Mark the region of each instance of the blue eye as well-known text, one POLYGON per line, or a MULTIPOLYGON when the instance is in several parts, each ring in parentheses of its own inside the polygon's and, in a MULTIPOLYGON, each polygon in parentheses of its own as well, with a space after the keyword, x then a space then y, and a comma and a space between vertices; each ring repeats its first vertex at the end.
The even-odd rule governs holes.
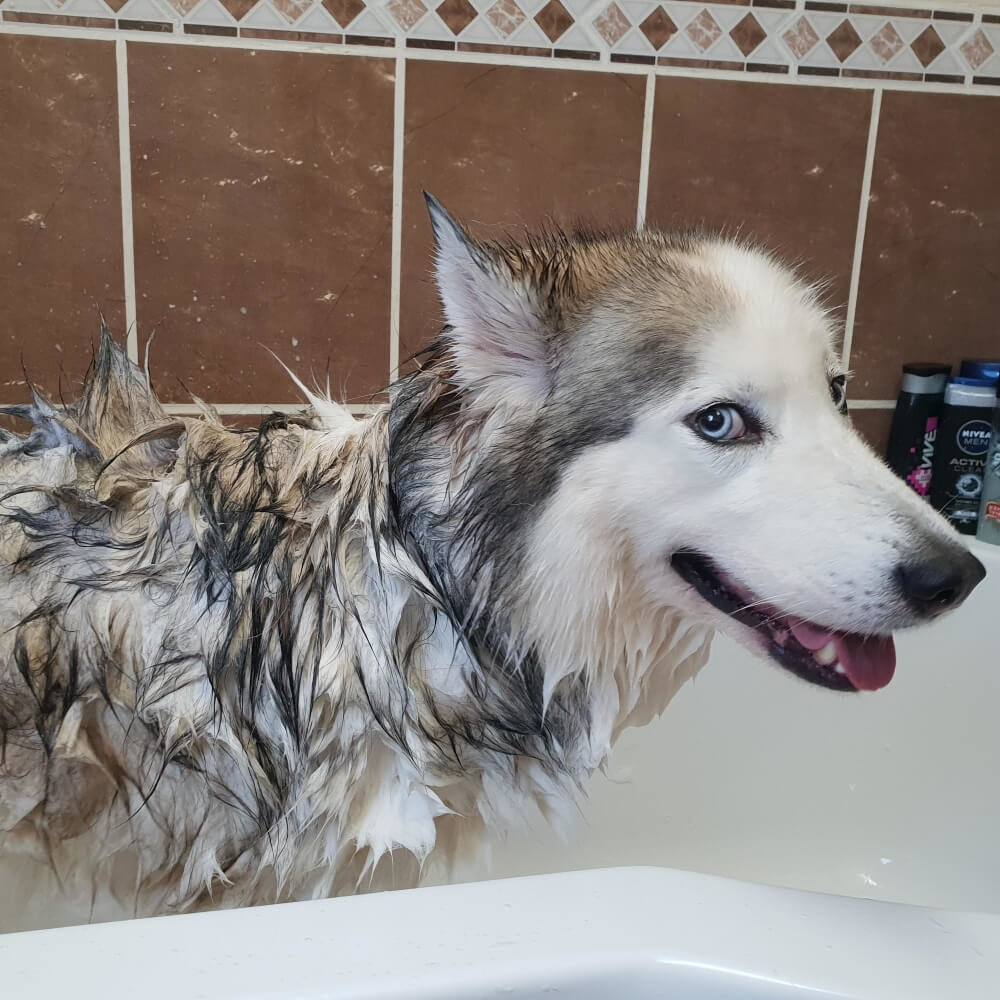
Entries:
POLYGON ((747 432, 747 423, 740 409, 732 405, 716 404, 698 412, 692 420, 692 426, 699 435, 712 442, 725 442, 737 440, 744 437, 747 432))

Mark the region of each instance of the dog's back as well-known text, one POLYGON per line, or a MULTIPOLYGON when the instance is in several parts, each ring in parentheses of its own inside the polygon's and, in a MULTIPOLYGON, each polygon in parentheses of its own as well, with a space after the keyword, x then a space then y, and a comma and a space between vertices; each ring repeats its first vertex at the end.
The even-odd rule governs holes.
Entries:
MULTIPOLYGON (((0 489, 5 495, 0 526, 0 708, 0 846, 5 853, 25 852, 79 891, 103 883, 140 912, 196 903, 212 882, 240 882, 232 901, 251 899, 251 885, 276 899, 295 864, 318 865, 323 858, 284 849, 317 817, 303 809, 316 742, 339 738, 337 725, 317 729, 316 718, 336 716, 335 699, 349 696, 330 685, 318 686, 323 637, 336 630, 349 646, 351 624, 334 620, 346 610, 327 603, 330 592, 353 593, 355 581, 334 578, 352 563, 330 548, 364 545, 352 533, 353 518, 370 516, 368 480, 352 475, 368 429, 331 405, 324 419, 272 417, 254 431, 233 432, 211 418, 175 421, 158 404, 145 377, 105 333, 80 400, 55 409, 40 397, 13 412, 34 424, 26 436, 7 435, 0 460, 0 489), (324 530, 332 516, 340 519, 336 534, 324 530)), ((363 573, 368 553, 359 551, 352 562, 363 573)))

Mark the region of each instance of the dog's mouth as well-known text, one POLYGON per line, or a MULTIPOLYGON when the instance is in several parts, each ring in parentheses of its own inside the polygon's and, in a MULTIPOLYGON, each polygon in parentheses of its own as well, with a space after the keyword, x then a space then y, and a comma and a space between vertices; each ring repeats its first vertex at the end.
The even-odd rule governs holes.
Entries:
POLYGON ((671 566, 704 600, 736 621, 758 633, 772 659, 804 680, 833 689, 845 691, 876 690, 888 684, 895 671, 895 647, 891 636, 868 636, 830 629, 787 614, 762 602, 751 592, 731 578, 708 558, 696 552, 684 551, 672 555, 671 566))

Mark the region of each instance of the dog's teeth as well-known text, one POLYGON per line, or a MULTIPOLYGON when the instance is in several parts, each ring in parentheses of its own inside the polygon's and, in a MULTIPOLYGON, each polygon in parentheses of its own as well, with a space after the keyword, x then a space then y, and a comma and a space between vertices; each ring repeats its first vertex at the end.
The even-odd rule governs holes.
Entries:
POLYGON ((833 641, 830 641, 822 648, 813 652, 813 657, 818 663, 828 666, 834 663, 837 658, 837 653, 833 641))
POLYGON ((834 669, 837 674, 842 675, 846 674, 846 671, 842 664, 838 662, 834 665, 834 669))

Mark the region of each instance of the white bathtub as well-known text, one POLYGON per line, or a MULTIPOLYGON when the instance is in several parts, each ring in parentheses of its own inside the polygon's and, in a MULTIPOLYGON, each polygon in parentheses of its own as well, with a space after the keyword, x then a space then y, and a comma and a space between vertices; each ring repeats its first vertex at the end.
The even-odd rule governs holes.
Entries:
MULTIPOLYGON (((707 669, 675 699, 662 720, 621 740, 610 779, 596 779, 575 842, 561 845, 545 830, 512 841, 496 850, 494 876, 615 867, 619 870, 458 886, 238 912, 0 936, 4 996, 117 1000, 141 990, 145 1000, 372 997, 570 997, 792 1000, 804 996, 956 1000, 1000 997, 1000 658, 1000 549, 975 545, 988 577, 960 612, 927 630, 900 636, 898 673, 889 688, 871 695, 841 696, 800 683, 720 640, 707 669), (899 906, 794 890, 906 903, 899 906)), ((0 869, 0 927, 6 883, 0 869)))
POLYGON ((31 932, 0 937, 0 972, 5 996, 53 1000, 295 1000, 480 1000, 654 1000, 996 1000, 1000 978, 1000 916, 959 914, 769 888, 684 872, 634 868, 585 872, 443 887, 265 908, 31 932))

